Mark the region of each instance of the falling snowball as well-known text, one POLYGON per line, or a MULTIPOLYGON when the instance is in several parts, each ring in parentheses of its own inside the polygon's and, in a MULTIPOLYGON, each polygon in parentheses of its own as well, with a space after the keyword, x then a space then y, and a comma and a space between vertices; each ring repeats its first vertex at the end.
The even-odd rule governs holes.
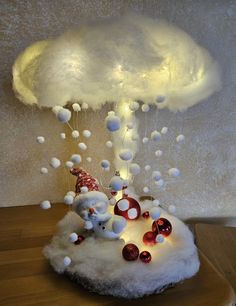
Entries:
POLYGON ((60 109, 56 115, 58 120, 63 123, 64 123, 68 122, 71 118, 71 111, 67 109, 63 108, 61 109, 60 109))
POLYGON ((110 167, 110 162, 107 160, 102 160, 101 163, 100 162, 102 168, 105 169, 110 167))
POLYGON ((134 101, 130 103, 129 107, 131 111, 135 111, 139 109, 139 103, 135 101, 134 101))
POLYGON ((74 197, 72 195, 68 194, 64 197, 64 203, 68 205, 72 205, 74 201, 74 197))
POLYGON ((181 174, 180 173, 179 169, 175 168, 172 168, 168 170, 168 172, 169 176, 173 177, 177 177, 181 174))
POLYGON ((136 175, 140 173, 141 169, 139 165, 136 163, 132 163, 131 165, 130 163, 129 171, 132 175, 136 175))
POLYGON ((40 203, 40 207, 45 210, 50 209, 51 208, 51 204, 50 201, 46 200, 45 200, 40 203))
POLYGON ((66 161, 65 165, 67 166, 65 167, 72 168, 74 165, 75 164, 71 161, 66 161))
POLYGON ((155 206, 159 206, 160 205, 160 201, 158 199, 154 199, 156 200, 153 200, 152 204, 155 206))
POLYGON ((92 135, 91 131, 87 130, 84 130, 83 132, 83 136, 87 138, 91 137, 91 133, 92 135))
POLYGON ((37 139, 36 139, 39 144, 41 144, 45 142, 45 138, 42 136, 38 136, 37 139))
POLYGON ((129 129, 133 129, 134 126, 132 122, 131 122, 127 124, 127 128, 129 129))
POLYGON ((143 112, 148 112, 150 109, 149 105, 147 104, 143 104, 141 108, 143 112))
POLYGON ((120 127, 121 121, 119 117, 115 115, 115 112, 111 111, 112 112, 108 112, 108 115, 105 120, 107 129, 111 132, 114 132, 120 129, 120 127))
POLYGON ((69 237, 69 241, 73 243, 77 241, 78 240, 78 236, 77 233, 74 232, 70 234, 69 237))
POLYGON ((124 183, 122 179, 118 176, 115 176, 111 178, 110 183, 109 185, 112 190, 114 191, 118 191, 122 190, 123 186, 123 182, 124 183))
POLYGON ((161 179, 161 175, 162 175, 160 171, 153 171, 152 176, 152 178, 156 181, 160 180, 161 179))
POLYGON ((73 154, 71 157, 71 161, 74 163, 79 164, 82 160, 80 155, 78 154, 73 154))
POLYGON ((155 153, 156 156, 158 157, 162 156, 163 152, 161 150, 157 150, 155 153))
POLYGON ((60 138, 62 139, 66 139, 66 134, 64 133, 60 133, 60 138))
POLYGON ((81 108, 79 104, 78 103, 74 103, 72 106, 73 110, 77 112, 81 111, 81 108))
POLYGON ((148 193, 149 191, 149 189, 146 185, 143 189, 144 194, 145 193, 148 193))
POLYGON ((89 164, 92 160, 92 158, 91 157, 87 157, 86 159, 88 163, 89 161, 89 164))
POLYGON ((81 143, 78 144, 78 147, 82 150, 86 150, 87 149, 87 145, 86 144, 81 142, 81 143))
POLYGON ((58 114, 59 110, 63 109, 63 107, 58 105, 56 107, 55 105, 52 109, 53 112, 56 116, 58 114))
POLYGON ((174 205, 169 205, 168 209, 169 213, 174 214, 176 211, 176 206, 174 205))
POLYGON ((53 168, 58 168, 61 164, 60 160, 58 158, 54 157, 53 157, 50 162, 50 166, 53 168))
POLYGON ((63 262, 64 266, 69 266, 71 263, 71 258, 67 256, 65 258, 64 256, 63 262))
POLYGON ((107 140, 106 145, 108 148, 112 148, 113 145, 112 141, 108 141, 107 140))
POLYGON ((158 186, 156 187, 160 187, 159 188, 164 186, 164 180, 162 179, 159 180, 154 183, 158 186))
POLYGON ((151 166, 149 165, 147 165, 144 167, 145 171, 149 171, 151 168, 151 166))
POLYGON ((79 136, 79 131, 77 130, 73 130, 71 134, 73 138, 78 138, 79 136))
POLYGON ((157 131, 156 130, 151 133, 151 138, 153 141, 157 141, 161 140, 161 134, 157 131))
POLYGON ((181 134, 176 137, 176 142, 179 143, 184 143, 185 141, 185 136, 181 134))
POLYGON ((89 106, 88 105, 87 103, 82 103, 82 107, 81 105, 82 110, 87 110, 89 106))
POLYGON ((149 140, 148 137, 144 137, 142 140, 142 141, 144 144, 148 143, 149 140))
POLYGON ((133 152, 129 149, 122 149, 119 154, 120 159, 127 161, 131 160, 133 157, 133 152))
POLYGON ((150 211, 150 215, 153 220, 156 220, 160 218, 161 212, 160 208, 158 207, 153 207, 150 211))
POLYGON ((164 236, 165 235, 159 234, 156 236, 156 242, 159 243, 163 243, 165 239, 164 236))
POLYGON ((168 127, 163 127, 161 130, 161 134, 166 134, 168 131, 168 127))
POLYGON ((43 174, 47 174, 48 173, 48 169, 44 167, 43 166, 40 170, 40 173, 43 174))

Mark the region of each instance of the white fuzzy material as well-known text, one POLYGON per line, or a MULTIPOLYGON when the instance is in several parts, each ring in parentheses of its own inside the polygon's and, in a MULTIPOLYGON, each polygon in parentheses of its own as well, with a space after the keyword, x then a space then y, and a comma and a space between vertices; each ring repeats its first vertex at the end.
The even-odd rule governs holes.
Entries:
POLYGON ((151 138, 153 141, 157 141, 161 140, 161 133, 155 130, 155 132, 154 130, 151 134, 151 138))
POLYGON ((64 198, 64 203, 68 205, 72 205, 74 201, 74 197, 70 194, 67 194, 64 198))
POLYGON ((158 207, 153 207, 150 211, 150 215, 153 220, 156 220, 160 218, 161 213, 161 209, 158 207))
POLYGON ((156 156, 158 157, 162 156, 163 152, 161 150, 157 150, 155 153, 156 156))
POLYGON ((42 167, 40 170, 40 173, 43 174, 47 174, 48 173, 48 169, 46 167, 42 167))
POLYGON ((36 141, 40 144, 44 143, 45 142, 45 138, 42 136, 38 136, 36 139, 36 141))
POLYGON ((51 204, 50 201, 46 200, 45 200, 40 203, 40 207, 45 210, 50 209, 51 208, 51 204))
POLYGON ((88 157, 86 158, 87 162, 90 162, 88 163, 92 162, 92 158, 91 157, 88 157))
POLYGON ((71 111, 67 109, 63 108, 61 108, 57 113, 56 115, 58 120, 63 123, 64 123, 68 122, 71 118, 71 111))
POLYGON ((76 103, 72 104, 72 106, 73 110, 77 112, 81 111, 81 108, 79 104, 77 103, 76 103))
POLYGON ((71 161, 66 161, 65 165, 66 165, 67 168, 72 168, 74 165, 75 164, 71 161))
POLYGON ((117 191, 123 190, 122 189, 124 185, 124 181, 118 176, 115 176, 111 178, 110 183, 109 185, 112 190, 117 191))
POLYGON ((120 127, 121 121, 119 117, 115 115, 116 114, 112 111, 108 113, 108 115, 105 120, 107 129, 111 132, 114 132, 120 129, 120 127))
POLYGON ((145 186, 143 189, 143 191, 144 193, 148 193, 149 191, 149 187, 145 186))
POLYGON ((160 180, 162 175, 160 171, 153 171, 152 176, 152 178, 156 181, 160 180))
POLYGON ((102 160, 100 164, 102 168, 104 168, 105 169, 110 167, 110 162, 107 160, 102 160))
POLYGON ((133 152, 129 149, 122 149, 119 154, 119 156, 122 160, 127 161, 131 160, 133 157, 133 152))
POLYGON ((166 134, 168 131, 168 127, 163 127, 161 130, 162 135, 163 134, 166 134))
POLYGON ((69 236, 69 241, 73 243, 74 242, 78 240, 78 236, 77 233, 71 233, 69 236))
POLYGON ((144 167, 145 171, 150 171, 151 167, 150 165, 147 165, 144 167))
POLYGON ((149 139, 148 137, 144 137, 142 140, 143 144, 144 144, 148 143, 149 139))
POLYGON ((82 160, 81 156, 78 154, 73 154, 71 157, 71 161, 74 163, 79 164, 82 160))
MULTIPOLYGON (((83 228, 83 222, 79 216, 74 212, 70 212, 59 222, 57 234, 53 237, 52 241, 44 250, 44 254, 50 261, 52 266, 58 273, 62 273, 66 272, 79 282, 92 290, 101 294, 106 294, 129 298, 136 298, 159 291, 164 286, 181 281, 194 275, 199 270, 199 262, 196 248, 193 241, 193 237, 187 226, 175 217, 167 214, 163 209, 160 216, 166 218, 171 222, 173 229, 171 235, 165 239, 164 243, 158 243, 152 247, 144 245, 141 238, 143 234, 151 229, 152 220, 141 218, 136 221, 128 221, 126 230, 118 240, 109 240, 97 238, 92 235, 86 238, 81 244, 77 245, 72 244, 68 239, 69 235, 73 232, 87 236, 83 228), (152 260, 149 264, 145 264, 138 260, 134 262, 125 261, 122 256, 122 249, 126 243, 133 243, 137 245, 140 252, 145 250, 150 252, 152 256, 152 260), (71 258, 71 264, 65 268, 63 261, 66 255, 71 258)), ((148 205, 152 207, 152 201, 148 205)))
POLYGON ((52 168, 56 168, 60 167, 61 163, 59 159, 55 157, 53 157, 52 159, 51 157, 50 165, 52 168))
POLYGON ((149 111, 150 109, 149 105, 147 104, 143 104, 141 108, 144 113, 145 111, 145 113, 149 111))
POLYGON ((184 143, 185 141, 185 136, 181 134, 176 137, 176 142, 179 143, 184 143))
POLYGON ((85 151, 87 149, 87 145, 85 143, 81 142, 82 143, 78 143, 78 147, 82 150, 85 151))
POLYGON ((60 133, 60 138, 62 139, 66 139, 66 134, 64 133, 60 133))
POLYGON ((87 138, 90 138, 92 134, 90 130, 83 130, 83 136, 87 138))
POLYGON ((112 141, 108 141, 107 140, 106 145, 108 148, 112 148, 113 145, 112 141))
POLYGON ((178 177, 180 174, 180 170, 176 168, 172 168, 168 170, 168 172, 169 176, 174 177, 178 177))
POLYGON ((141 169, 139 165, 135 163, 131 163, 133 164, 130 164, 129 170, 132 175, 138 175, 140 173, 141 169))
POLYGON ((78 138, 79 136, 79 131, 77 130, 73 130, 71 134, 73 138, 78 138))

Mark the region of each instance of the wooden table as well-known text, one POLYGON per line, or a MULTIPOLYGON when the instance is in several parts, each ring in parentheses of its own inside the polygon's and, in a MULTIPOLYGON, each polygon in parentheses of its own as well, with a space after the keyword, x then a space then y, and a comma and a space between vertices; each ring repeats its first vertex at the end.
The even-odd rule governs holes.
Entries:
POLYGON ((203 254, 200 255, 201 261, 201 268, 198 274, 194 277, 179 284, 160 295, 154 295, 144 298, 136 300, 125 300, 94 294, 73 283, 63 276, 58 275, 52 270, 47 261, 42 254, 42 247, 49 241, 58 221, 67 212, 67 207, 61 204, 56 204, 48 211, 43 211, 37 206, 30 206, 0 209, 0 222, 1 226, 0 237, 0 305, 12 305, 16 306, 27 305, 48 305, 52 306, 57 305, 65 305, 94 306, 98 305, 109 306, 113 305, 134 306, 138 305, 153 306, 158 305, 167 306, 215 306, 232 305, 235 298, 233 289, 224 277, 220 274, 216 270, 203 254))

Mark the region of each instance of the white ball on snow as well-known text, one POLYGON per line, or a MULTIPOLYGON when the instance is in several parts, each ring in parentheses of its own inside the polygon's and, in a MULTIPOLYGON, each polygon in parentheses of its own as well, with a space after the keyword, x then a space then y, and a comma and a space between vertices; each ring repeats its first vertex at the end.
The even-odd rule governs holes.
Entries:
POLYGON ((106 145, 108 148, 112 148, 113 145, 112 141, 108 141, 107 140, 106 145))
POLYGON ((60 133, 60 138, 62 139, 66 139, 66 134, 64 133, 60 133))
POLYGON ((73 154, 71 157, 71 161, 74 163, 79 164, 82 160, 81 156, 78 154, 73 154))
POLYGON ((155 153, 156 156, 159 157, 163 155, 163 152, 161 150, 157 150, 155 153))
POLYGON ((66 161, 65 165, 67 166, 65 167, 72 168, 74 165, 75 164, 71 161, 66 161))
POLYGON ((72 195, 68 194, 64 197, 64 203, 68 205, 72 205, 74 201, 74 197, 72 195))
POLYGON ((185 136, 181 134, 176 137, 176 142, 179 143, 184 143, 185 141, 185 136))
POLYGON ((143 189, 144 194, 145 193, 148 193, 149 191, 149 189, 146 185, 143 189))
POLYGON ((135 111, 139 109, 139 103, 135 101, 134 101, 130 103, 129 107, 131 111, 135 111))
POLYGON ((149 165, 147 165, 144 167, 145 171, 149 171, 151 168, 151 166, 149 165))
POLYGON ((69 241, 73 243, 78 240, 78 236, 77 233, 74 232, 70 234, 69 237, 69 241))
POLYGON ((45 200, 40 203, 40 207, 45 210, 50 209, 51 208, 51 204, 50 201, 46 200, 45 200))
POLYGON ((151 138, 153 141, 157 141, 161 140, 161 133, 155 130, 155 132, 154 130, 151 134, 151 138))
POLYGON ((144 137, 142 140, 142 141, 144 144, 148 143, 149 140, 148 137, 144 137))
POLYGON ((152 176, 152 178, 156 181, 160 180, 162 175, 160 171, 153 171, 152 176))
POLYGON ((171 214, 174 214, 176 211, 176 206, 174 205, 169 205, 168 210, 171 214))
POLYGON ((168 131, 168 127, 163 127, 161 130, 162 135, 163 134, 166 134, 168 131))
POLYGON ((91 157, 87 157, 86 159, 88 163, 89 161, 89 164, 92 160, 92 158, 91 157))
POLYGON ((82 142, 78 144, 78 147, 82 150, 86 150, 87 149, 87 145, 84 143, 82 142))
POLYGON ((65 256, 63 260, 64 267, 65 266, 69 266, 71 263, 71 258, 67 256, 65 256))
POLYGON ((79 104, 77 103, 76 103, 72 104, 72 106, 73 110, 77 112, 81 111, 81 108, 79 104))
POLYGON ((58 158, 54 157, 52 159, 51 157, 50 166, 53 168, 58 168, 61 164, 60 160, 58 158))
POLYGON ((63 108, 59 110, 56 115, 58 120, 63 123, 64 123, 68 122, 71 118, 71 111, 67 109, 63 108))
POLYGON ((129 168, 129 172, 133 175, 138 175, 139 174, 141 170, 140 166, 136 163, 131 163, 129 168))
POLYGON ((107 160, 102 160, 100 164, 103 169, 109 168, 110 166, 110 162, 107 160))
POLYGON ((150 110, 150 106, 147 104, 143 104, 142 107, 141 107, 143 112, 148 112, 150 110))
POLYGON ((73 130, 71 134, 73 138, 78 138, 79 136, 79 131, 77 130, 73 130))
POLYGON ((110 181, 110 184, 109 185, 111 189, 115 191, 119 191, 122 190, 123 186, 123 179, 122 179, 118 176, 113 176, 110 181))
POLYGON ((42 167, 40 170, 40 173, 43 174, 47 174, 48 173, 48 169, 46 167, 42 167))
POLYGON ((116 114, 112 111, 107 113, 109 114, 108 115, 105 120, 107 129, 111 132, 114 132, 120 129, 120 127, 121 121, 119 117, 115 115, 116 114))
POLYGON ((91 137, 92 134, 90 130, 83 130, 83 136, 87 138, 91 137))
POLYGON ((133 152, 129 149, 122 149, 119 154, 120 159, 127 161, 132 160, 133 156, 133 152))
POLYGON ((180 174, 180 170, 176 168, 172 168, 168 170, 168 172, 169 176, 174 177, 178 177, 180 174))
POLYGON ((163 243, 165 239, 163 235, 162 234, 158 234, 156 237, 156 242, 159 243, 163 243))
POLYGON ((158 199, 154 199, 152 202, 153 206, 159 206, 160 205, 160 201, 158 199))
POLYGON ((158 220, 160 217, 161 213, 161 209, 158 207, 153 207, 152 209, 151 207, 150 214, 151 218, 154 220, 158 220))
POLYGON ((37 143, 41 144, 45 142, 45 138, 42 136, 38 136, 36 139, 37 143))

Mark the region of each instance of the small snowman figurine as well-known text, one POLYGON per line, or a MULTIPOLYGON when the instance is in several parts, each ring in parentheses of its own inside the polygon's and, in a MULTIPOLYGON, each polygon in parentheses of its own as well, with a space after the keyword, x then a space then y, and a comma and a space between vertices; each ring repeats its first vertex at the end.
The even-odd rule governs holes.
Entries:
POLYGON ((89 230, 93 230, 97 237, 101 237, 107 239, 115 239, 119 238, 126 225, 126 219, 120 216, 113 215, 107 211, 109 203, 107 196, 102 192, 98 191, 99 189, 97 181, 90 176, 87 172, 82 169, 72 169, 71 173, 77 176, 76 191, 77 195, 75 198, 73 206, 75 211, 85 222, 85 228, 89 230))

